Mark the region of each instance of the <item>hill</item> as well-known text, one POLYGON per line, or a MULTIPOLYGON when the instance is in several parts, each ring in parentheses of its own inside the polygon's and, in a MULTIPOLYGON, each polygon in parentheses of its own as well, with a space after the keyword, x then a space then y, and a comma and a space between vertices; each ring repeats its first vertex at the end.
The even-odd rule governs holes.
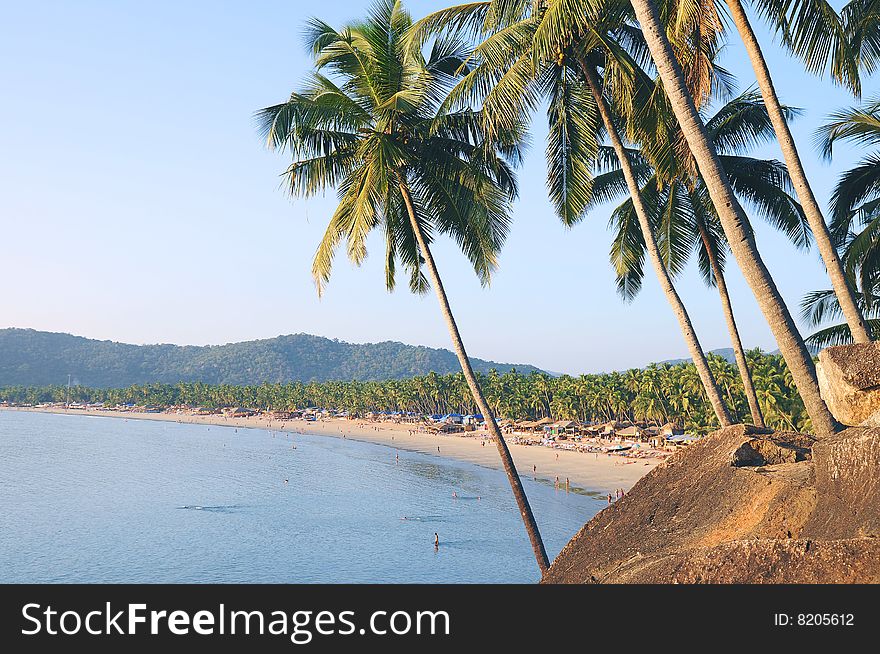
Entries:
MULTIPOLYGON (((433 371, 442 374, 460 371, 458 361, 451 351, 393 342, 356 344, 305 334, 286 335, 274 338, 214 346, 138 345, 89 339, 68 334, 36 331, 29 329, 1 329, 0 334, 0 386, 66 384, 69 373, 75 383, 96 387, 117 387, 156 382, 200 381, 211 384, 248 385, 271 382, 347 380, 378 380, 413 377, 433 371)), ((537 370, 534 366, 506 364, 472 358, 474 369, 484 374, 494 367, 501 373, 513 368, 526 373, 537 370)))

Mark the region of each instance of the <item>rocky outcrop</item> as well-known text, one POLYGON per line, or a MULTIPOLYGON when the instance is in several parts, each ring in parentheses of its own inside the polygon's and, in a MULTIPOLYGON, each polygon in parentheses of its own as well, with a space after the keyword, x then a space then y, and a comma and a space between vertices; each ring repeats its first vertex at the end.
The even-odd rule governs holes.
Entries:
POLYGON ((835 418, 844 425, 857 426, 880 427, 880 343, 869 343, 830 347, 820 352, 817 373, 821 394, 835 418))
POLYGON ((721 430, 685 448, 639 481, 627 495, 601 512, 582 529, 560 553, 545 576, 544 583, 835 583, 880 582, 880 429, 853 428, 820 442, 801 434, 770 432, 749 426, 738 425, 721 430))

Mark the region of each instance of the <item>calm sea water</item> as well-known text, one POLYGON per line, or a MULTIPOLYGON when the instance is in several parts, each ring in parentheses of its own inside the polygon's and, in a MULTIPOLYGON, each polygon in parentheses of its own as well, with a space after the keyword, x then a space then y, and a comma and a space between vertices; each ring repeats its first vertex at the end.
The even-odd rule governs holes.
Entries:
MULTIPOLYGON (((538 578, 530 547, 503 472, 403 450, 397 463, 393 448, 331 437, 288 434, 249 429, 108 418, 0 411, 0 582, 281 582, 532 582, 538 578), (441 546, 434 551, 434 532, 439 532, 441 546)), ((552 485, 523 480, 551 558, 603 504, 598 497, 555 490, 552 485)))

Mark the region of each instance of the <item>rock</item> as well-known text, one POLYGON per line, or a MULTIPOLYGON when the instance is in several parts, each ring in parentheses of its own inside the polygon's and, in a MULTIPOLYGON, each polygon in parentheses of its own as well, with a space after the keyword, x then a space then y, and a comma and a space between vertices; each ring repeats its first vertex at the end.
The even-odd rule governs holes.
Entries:
POLYGON ((818 499, 816 509, 804 525, 804 532, 816 538, 851 538, 866 537, 880 539, 880 428, 866 429, 853 428, 817 442, 813 447, 814 482, 818 499))
POLYGON ((749 426, 738 425, 721 430, 683 449, 641 479, 628 494, 598 514, 565 546, 545 576, 543 583, 837 583, 880 582, 880 429, 852 428, 821 442, 802 434, 772 433, 749 426))
POLYGON ((880 343, 870 343, 839 346, 826 348, 820 352, 817 373, 821 395, 836 419, 844 425, 855 426, 880 427, 880 343))

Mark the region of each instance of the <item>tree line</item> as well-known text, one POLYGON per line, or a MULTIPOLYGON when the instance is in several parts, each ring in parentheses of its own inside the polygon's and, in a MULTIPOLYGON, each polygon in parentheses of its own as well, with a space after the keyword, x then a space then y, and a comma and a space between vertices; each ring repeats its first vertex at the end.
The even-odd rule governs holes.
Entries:
MULTIPOLYGON (((0 401, 23 404, 56 403, 103 403, 108 406, 134 405, 167 407, 181 406, 217 409, 237 406, 272 411, 291 411, 315 407, 347 411, 357 417, 372 412, 402 412, 423 415, 458 413, 466 415, 480 413, 462 373, 429 375, 382 381, 351 381, 272 383, 244 386, 190 382, 136 385, 116 389, 56 386, 34 387, 13 386, 0 389, 0 401)), ((641 421, 661 425, 671 421, 694 433, 705 434, 719 426, 694 365, 690 363, 654 364, 642 369, 587 375, 554 377, 541 372, 521 373, 514 370, 503 373, 493 370, 477 377, 495 417, 517 420, 545 418, 598 423, 612 421, 641 421)), ((776 429, 809 431, 808 417, 782 357, 753 350, 745 353, 754 376, 757 399, 770 426, 776 429)), ((749 406, 736 365, 711 353, 707 360, 735 420, 750 422, 749 406)))

